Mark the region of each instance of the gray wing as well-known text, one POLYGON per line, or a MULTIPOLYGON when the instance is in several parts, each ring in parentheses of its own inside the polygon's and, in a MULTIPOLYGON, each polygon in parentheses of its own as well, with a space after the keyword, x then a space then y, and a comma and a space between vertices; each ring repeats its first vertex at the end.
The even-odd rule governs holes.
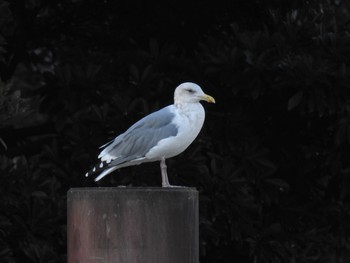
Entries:
POLYGON ((130 127, 126 132, 120 135, 100 153, 99 158, 103 161, 111 161, 108 166, 109 167, 117 165, 121 163, 144 157, 149 151, 152 148, 161 140, 165 138, 178 135, 178 128, 171 122, 176 115, 170 111, 170 106, 168 106, 143 118, 130 127))

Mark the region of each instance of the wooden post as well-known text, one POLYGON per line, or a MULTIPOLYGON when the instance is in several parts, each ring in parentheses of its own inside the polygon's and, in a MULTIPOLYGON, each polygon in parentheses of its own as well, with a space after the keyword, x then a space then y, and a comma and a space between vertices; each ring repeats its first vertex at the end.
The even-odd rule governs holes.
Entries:
POLYGON ((73 188, 68 191, 68 263, 199 263, 198 238, 198 192, 193 188, 73 188))

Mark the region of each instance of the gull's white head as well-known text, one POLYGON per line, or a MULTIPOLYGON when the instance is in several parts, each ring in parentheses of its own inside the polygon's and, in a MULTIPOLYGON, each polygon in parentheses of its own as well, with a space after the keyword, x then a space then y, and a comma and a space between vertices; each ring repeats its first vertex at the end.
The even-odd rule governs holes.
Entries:
POLYGON ((200 86, 194 83, 188 82, 186 82, 181 84, 175 89, 174 98, 175 105, 186 103, 197 103, 202 100, 206 101, 210 103, 215 103, 215 99, 211 96, 204 93, 200 87, 200 86))

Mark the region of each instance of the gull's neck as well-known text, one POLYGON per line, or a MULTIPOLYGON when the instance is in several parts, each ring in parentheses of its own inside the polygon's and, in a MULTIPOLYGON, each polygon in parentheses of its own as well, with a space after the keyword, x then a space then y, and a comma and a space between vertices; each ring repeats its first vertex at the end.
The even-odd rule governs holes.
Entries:
POLYGON ((183 110, 192 108, 200 104, 199 102, 189 102, 175 101, 174 103, 175 107, 179 108, 177 109, 181 109, 183 110))
POLYGON ((176 102, 178 103, 174 103, 174 105, 179 111, 179 113, 187 116, 191 115, 194 112, 200 112, 204 111, 203 106, 198 102, 176 102))

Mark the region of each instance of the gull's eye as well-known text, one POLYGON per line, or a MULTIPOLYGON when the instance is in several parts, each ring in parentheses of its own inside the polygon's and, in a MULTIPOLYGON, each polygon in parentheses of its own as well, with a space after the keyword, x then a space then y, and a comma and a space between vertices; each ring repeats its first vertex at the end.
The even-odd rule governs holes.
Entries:
POLYGON ((189 88, 190 89, 187 89, 185 90, 191 94, 195 93, 195 91, 194 90, 189 88))

